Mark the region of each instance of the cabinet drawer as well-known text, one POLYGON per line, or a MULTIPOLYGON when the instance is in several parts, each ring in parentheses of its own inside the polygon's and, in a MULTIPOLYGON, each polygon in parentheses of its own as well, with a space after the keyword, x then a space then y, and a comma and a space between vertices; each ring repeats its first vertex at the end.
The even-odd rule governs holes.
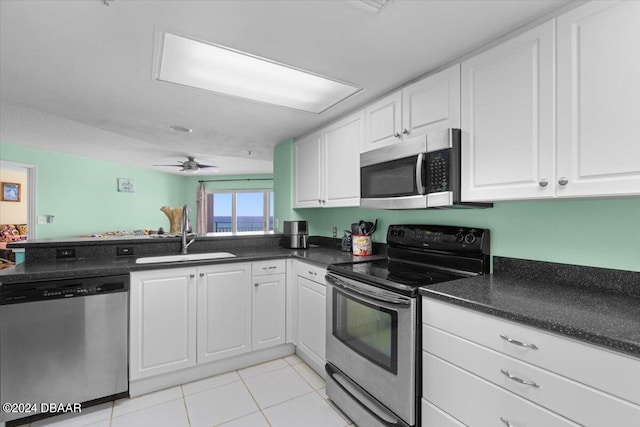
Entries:
POLYGON ((566 337, 555 335, 495 317, 428 298, 423 298, 422 317, 424 323, 457 336, 545 369, 636 404, 640 406, 640 382, 628 380, 632 378, 640 378, 640 359, 603 349, 587 344, 578 342, 566 337), (521 342, 535 345, 537 349, 519 346, 509 342, 501 336, 521 342))
POLYGON ((326 269, 315 265, 299 262, 296 267, 296 275, 307 278, 309 280, 319 283, 324 284, 325 282, 326 269))
MULTIPOLYGON (((640 420, 640 407, 531 365, 487 348, 423 324, 422 333, 425 351, 529 400, 583 425, 596 427, 607 425, 617 425, 621 426, 632 425, 634 420, 640 420), (535 384, 521 384, 518 380, 524 380, 535 384)), ((424 377, 425 382, 429 379, 424 377)))
POLYGON ((421 427, 465 427, 465 425, 461 423, 425 399, 421 399, 421 427))
POLYGON ((486 381, 446 362, 426 352, 423 352, 423 397, 436 406, 469 427, 501 426, 506 425, 521 427, 565 427, 569 426, 578 427, 574 423, 486 381))
POLYGON ((252 276, 258 276, 274 274, 280 274, 286 272, 286 267, 284 259, 276 259, 278 260, 273 260, 252 262, 252 276))

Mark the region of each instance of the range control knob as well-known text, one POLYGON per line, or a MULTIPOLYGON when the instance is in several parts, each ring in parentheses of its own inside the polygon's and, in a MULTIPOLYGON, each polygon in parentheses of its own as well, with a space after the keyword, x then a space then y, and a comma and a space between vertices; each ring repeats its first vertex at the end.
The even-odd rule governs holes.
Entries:
POLYGON ((390 235, 393 237, 397 236, 398 233, 396 229, 392 229, 390 232, 390 235))
POLYGON ((398 237, 404 237, 405 234, 404 229, 403 231, 402 229, 398 231, 398 237))
POLYGON ((471 234, 467 234, 464 238, 465 243, 469 244, 473 244, 476 240, 476 238, 473 234, 469 233, 471 234))
POLYGON ((464 241, 465 237, 462 233, 463 232, 459 232, 455 235, 455 239, 457 243, 462 243, 464 241))

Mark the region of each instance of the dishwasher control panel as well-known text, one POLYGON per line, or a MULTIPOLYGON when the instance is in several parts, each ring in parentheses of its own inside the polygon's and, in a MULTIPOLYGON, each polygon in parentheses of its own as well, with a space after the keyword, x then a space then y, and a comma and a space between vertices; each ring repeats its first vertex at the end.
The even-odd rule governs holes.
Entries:
POLYGON ((5 305, 50 300, 97 295, 118 292, 126 292, 129 288, 129 275, 118 275, 115 276, 86 277, 82 278, 3 285, 0 289, 0 305, 5 305))

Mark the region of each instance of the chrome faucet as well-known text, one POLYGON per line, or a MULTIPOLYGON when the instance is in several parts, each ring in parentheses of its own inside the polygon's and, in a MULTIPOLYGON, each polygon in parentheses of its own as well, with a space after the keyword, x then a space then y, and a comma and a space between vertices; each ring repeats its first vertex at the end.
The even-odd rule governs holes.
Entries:
POLYGON ((182 218, 181 253, 183 254, 187 254, 187 247, 195 241, 195 236, 191 236, 194 238, 191 241, 187 241, 187 237, 191 230, 188 213, 188 207, 185 203, 182 210, 182 218))

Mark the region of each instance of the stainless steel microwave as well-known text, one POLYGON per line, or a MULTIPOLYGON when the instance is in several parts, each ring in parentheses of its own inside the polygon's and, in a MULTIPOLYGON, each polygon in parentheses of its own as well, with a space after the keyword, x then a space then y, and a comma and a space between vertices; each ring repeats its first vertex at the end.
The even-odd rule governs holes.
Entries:
POLYGON ((461 129, 449 128, 362 153, 360 159, 361 195, 360 206, 368 208, 389 209, 412 209, 439 208, 459 206, 474 207, 489 207, 493 204, 464 203, 460 201, 461 157, 461 129))

